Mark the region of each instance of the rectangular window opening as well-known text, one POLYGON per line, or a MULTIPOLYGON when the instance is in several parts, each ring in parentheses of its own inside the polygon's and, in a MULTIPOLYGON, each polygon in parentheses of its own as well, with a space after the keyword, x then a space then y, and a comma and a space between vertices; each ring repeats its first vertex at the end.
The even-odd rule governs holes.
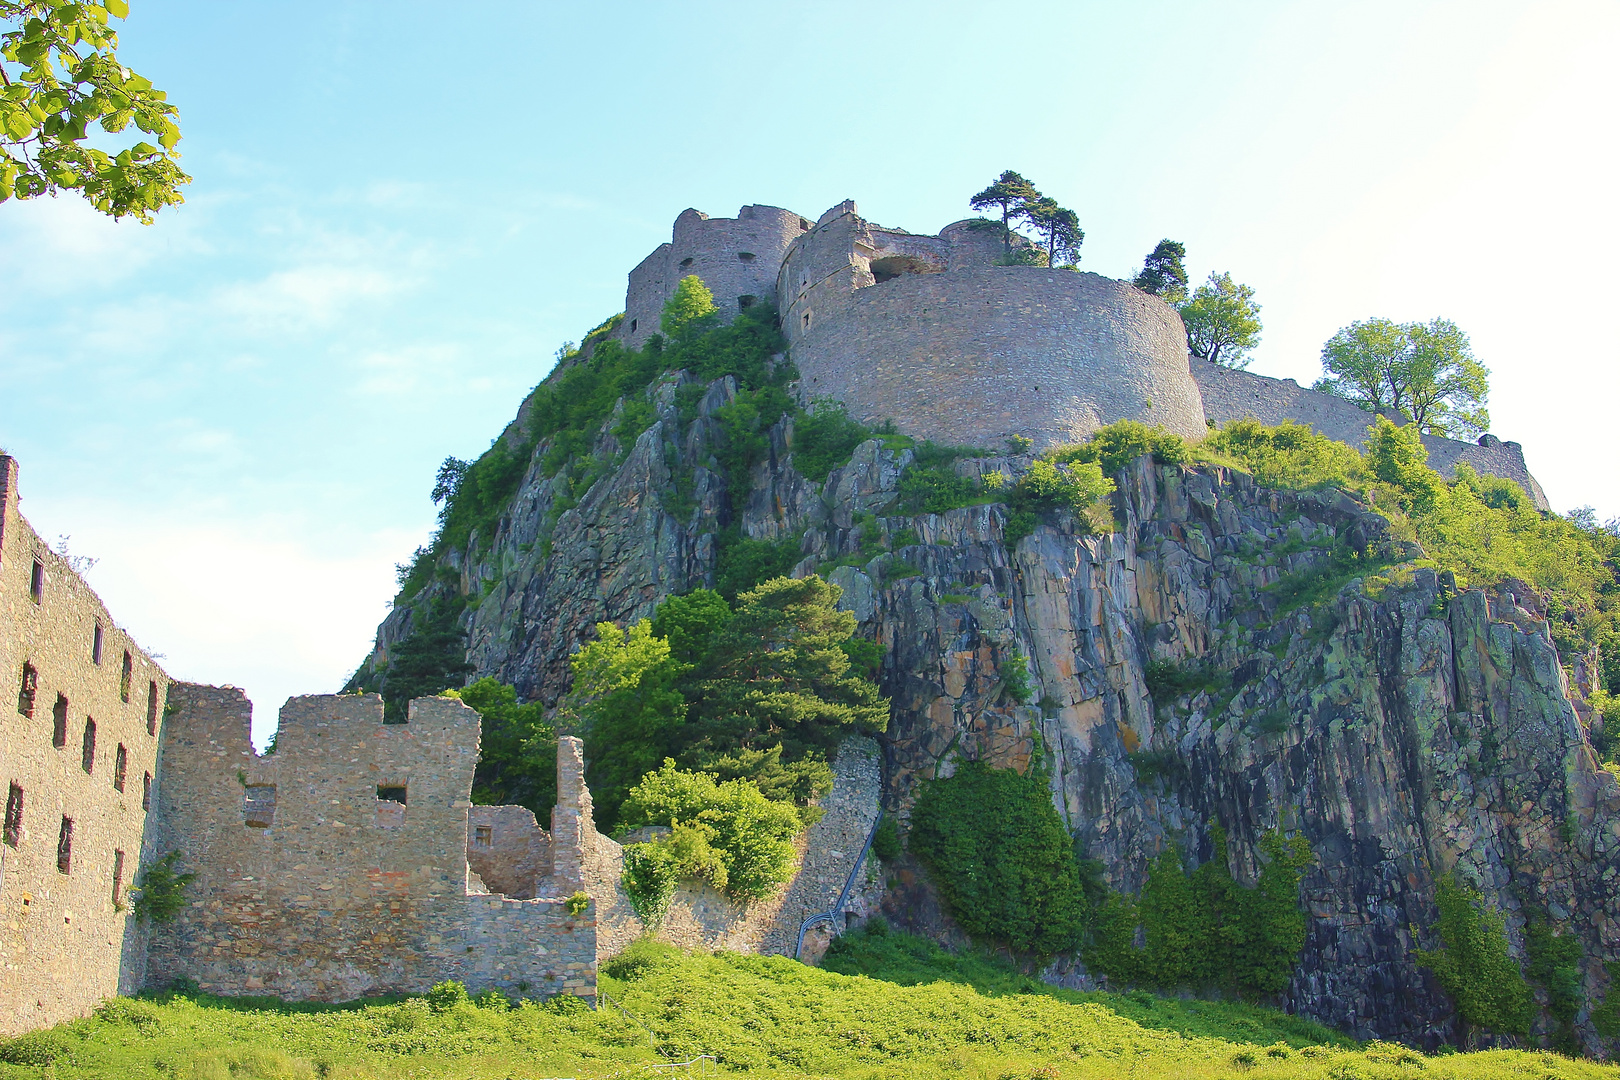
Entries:
POLYGON ((4 843, 14 848, 19 847, 22 829, 24 802, 24 792, 19 784, 12 782, 9 787, 4 820, 4 843))
POLYGON ((104 627, 98 619, 94 627, 92 647, 92 661, 98 665, 102 663, 104 640, 104 627))
POLYGON ((125 860, 125 851, 115 849, 113 875, 112 901, 115 908, 122 909, 123 905, 123 875, 125 860))
POLYGON ((32 718, 34 714, 38 683, 38 672, 34 666, 25 662, 22 668, 21 684, 18 701, 18 712, 25 717, 32 718))
POLYGON ((65 874, 71 873, 74 823, 72 819, 65 816, 61 820, 59 835, 57 858, 57 867, 60 873, 65 874))
POLYGON ((157 727, 159 710, 158 693, 158 688, 155 680, 150 680, 149 684, 147 700, 146 722, 148 734, 154 737, 157 733, 157 727))
POLYGON ((480 848, 491 848, 493 845, 493 830, 492 826, 475 826, 474 831, 474 846, 480 848))
POLYGON ((130 701, 133 670, 132 655, 127 649, 123 653, 120 681, 120 700, 126 703, 130 701))
POLYGON ((82 745, 82 770, 88 774, 93 772, 95 758, 96 738, 96 723, 93 718, 87 717, 84 729, 82 745))
POLYGON ((276 785, 245 785, 244 822, 248 828, 273 828, 276 803, 276 785))
POLYGON ((376 822, 379 826, 392 827, 403 825, 405 819, 407 796, 406 786, 381 785, 377 787, 376 822))
POLYGON ((143 776, 143 786, 142 809, 149 810, 151 802, 152 774, 146 771, 143 776))
POLYGON ((638 321, 637 319, 632 319, 630 322, 630 332, 632 333, 636 332, 638 321))
POLYGON ((44 566, 41 560, 35 559, 32 566, 30 590, 30 594, 34 603, 41 604, 43 599, 45 577, 44 566))
POLYGON ((128 758, 127 749, 121 742, 117 747, 115 757, 115 767, 113 779, 113 785, 116 790, 121 792, 125 790, 128 758))
POLYGON ((68 716, 69 701, 65 696, 59 693, 53 708, 53 747, 62 748, 67 745, 68 716))

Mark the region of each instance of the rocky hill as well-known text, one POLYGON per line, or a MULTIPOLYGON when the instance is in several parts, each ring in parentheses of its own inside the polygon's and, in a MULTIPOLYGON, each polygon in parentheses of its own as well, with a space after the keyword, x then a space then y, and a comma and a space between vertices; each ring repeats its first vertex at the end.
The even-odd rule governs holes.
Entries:
MULTIPOLYGON (((904 821, 920 784, 972 759, 1024 770, 1038 757, 1078 852, 1100 864, 1102 883, 1119 894, 1140 891, 1155 859, 1169 849, 1195 866, 1222 855, 1238 882, 1257 880, 1268 833, 1303 835, 1312 857, 1300 883, 1306 941, 1280 1000, 1291 1010, 1363 1038, 1395 1039, 1430 1048, 1465 1036, 1455 1004, 1414 952, 1439 945, 1438 884, 1461 880, 1505 916, 1510 952, 1534 968, 1533 940, 1578 940, 1556 988, 1531 979, 1540 1006, 1532 1033, 1603 1054, 1609 962, 1620 956, 1620 782, 1601 762, 1602 717, 1586 700, 1597 689, 1597 652, 1571 646, 1573 618, 1550 591, 1503 577, 1462 582, 1361 497, 1336 487, 1265 486, 1240 468, 1205 462, 1159 463, 1151 453, 1120 464, 1111 501, 1091 515, 1061 510, 1021 519, 993 493, 1019 481, 1037 460, 1024 454, 953 454, 878 433, 841 446, 796 405, 766 406, 792 372, 778 353, 764 374, 706 379, 686 366, 648 377, 569 430, 538 417, 568 368, 539 388, 486 459, 506 462, 507 480, 486 490, 478 523, 457 533, 451 513, 435 547, 421 551, 353 686, 382 687, 410 644, 463 629, 472 678, 489 675, 550 706, 569 688, 569 654, 593 636, 594 623, 649 617, 662 599, 700 586, 743 587, 774 573, 825 575, 883 655, 879 680, 893 707, 883 746, 886 807, 904 821), (926 471, 988 494, 941 513, 920 512, 903 479, 926 471)), ((894 922, 948 940, 961 938, 927 874, 906 856, 892 864, 884 907, 894 922)), ((1045 968, 1049 981, 1089 989, 1099 975, 1072 953, 1045 968)))

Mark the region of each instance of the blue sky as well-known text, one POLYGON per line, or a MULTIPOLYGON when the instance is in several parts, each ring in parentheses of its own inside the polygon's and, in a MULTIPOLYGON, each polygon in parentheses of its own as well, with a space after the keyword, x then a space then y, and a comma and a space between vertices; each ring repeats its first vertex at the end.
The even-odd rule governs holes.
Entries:
POLYGON ((550 365, 557 348, 621 308, 625 275, 688 205, 720 217, 754 201, 815 215, 848 197, 875 221, 928 233, 968 214, 966 198, 1004 168, 1017 168, 1081 216, 1084 270, 1127 277, 1161 237, 1185 241, 1195 278, 1224 269, 1256 288, 1266 328, 1253 370, 1311 381, 1322 342, 1339 326, 1368 317, 1456 320, 1492 372, 1493 432, 1520 442, 1555 506, 1620 515, 1620 481, 1610 463, 1618 347, 1612 324, 1620 218, 1613 195, 1620 11, 1613 3, 1069 3, 485 4, 135 1, 121 32, 123 60, 155 81, 181 109, 188 200, 149 227, 105 221, 72 199, 0 204, 0 444, 22 459, 24 510, 39 531, 101 561, 88 574, 118 618, 179 677, 246 687, 261 737, 287 694, 333 690, 360 659, 393 591, 393 569, 432 528, 431 475, 444 456, 479 454, 550 365))

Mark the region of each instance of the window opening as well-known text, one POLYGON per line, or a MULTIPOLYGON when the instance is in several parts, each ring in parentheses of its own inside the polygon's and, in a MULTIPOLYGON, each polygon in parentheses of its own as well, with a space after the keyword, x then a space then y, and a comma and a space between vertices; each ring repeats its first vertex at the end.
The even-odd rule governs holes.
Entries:
POLYGON ((82 747, 82 769, 88 774, 92 773, 94 764, 96 740, 96 722, 91 718, 87 717, 84 729, 82 747))
POLYGON ((37 669, 32 665, 25 662, 22 668, 21 684, 18 701, 18 712, 25 717, 32 718, 34 714, 38 682, 38 676, 37 669))
POLYGON ((397 827, 404 823, 408 789, 404 786, 377 786, 376 819, 378 826, 397 827))
POLYGON ((130 699, 133 669, 132 654, 127 650, 123 650, 122 665, 120 679, 120 700, 127 703, 130 699))
POLYGON ((113 781, 113 785, 116 790, 121 792, 125 790, 125 785, 128 759, 127 750, 124 744, 120 743, 117 747, 115 757, 115 767, 113 781))
POLYGON ((745 263, 753 262, 756 257, 754 253, 748 252, 739 252, 738 255, 739 260, 745 263))
POLYGON ((245 785, 244 808, 244 823, 249 828, 273 828, 276 803, 276 785, 245 785))
POLYGON ((491 848, 493 845, 493 830, 492 826, 475 826, 474 831, 474 846, 481 848, 491 848))
POLYGON ((94 663, 99 665, 102 661, 104 638, 104 628, 98 619, 94 629, 92 648, 92 658, 94 663))
POLYGON ((809 231, 811 227, 807 220, 803 218, 799 218, 799 226, 802 231, 809 231))
POLYGON ((32 566, 30 590, 31 597, 36 604, 41 604, 43 599, 44 585, 44 565, 40 560, 35 559, 32 566))
POLYGON ((804 329, 808 329, 811 324, 811 313, 807 311, 802 314, 802 325, 804 329))
POLYGON ((679 265, 681 269, 688 269, 693 265, 694 259, 691 257, 687 257, 681 261, 679 265))
POLYGON ((150 809, 152 781, 152 774, 146 771, 143 775, 143 786, 142 809, 146 810, 150 809))
POLYGON ((123 905, 123 874, 125 859, 124 851, 115 849, 114 856, 112 901, 115 908, 122 909, 123 905))
POLYGON ((3 840, 5 844, 15 848, 20 845, 24 804, 24 792, 19 784, 12 782, 9 787, 8 796, 5 810, 3 840))
POLYGON ((158 688, 155 680, 150 680, 149 685, 147 703, 147 711, 146 722, 149 735, 156 736, 159 707, 158 709, 158 688))
POLYGON ((53 708, 53 734, 52 738, 53 746, 57 748, 64 748, 67 743, 68 715, 69 702, 65 696, 59 693, 53 708))
POLYGON ((636 331, 638 323, 638 319, 632 319, 630 323, 630 330, 633 334, 636 331))
POLYGON ((64 815, 61 820, 59 835, 57 858, 57 867, 60 873, 67 874, 71 873, 74 821, 64 815))
POLYGON ((739 310, 745 310, 753 306, 757 299, 754 295, 745 295, 738 296, 738 304, 739 310))

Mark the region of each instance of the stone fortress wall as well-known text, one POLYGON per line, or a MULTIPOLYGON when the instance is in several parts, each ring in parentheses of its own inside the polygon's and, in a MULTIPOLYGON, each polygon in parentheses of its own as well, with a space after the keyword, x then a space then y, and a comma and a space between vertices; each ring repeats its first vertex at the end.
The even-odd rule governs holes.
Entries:
MULTIPOLYGON (((811 224, 792 210, 745 205, 736 219, 712 219, 691 208, 677 218, 671 243, 661 245, 630 274, 619 337, 633 348, 645 343, 680 278, 694 272, 710 286, 723 319, 730 320, 745 302, 772 302, 778 309, 805 402, 835 398, 866 423, 893 420, 902 433, 946 443, 1000 446, 1011 435, 1028 436, 1040 446, 1077 441, 1117 419, 1137 419, 1197 440, 1213 425, 1248 416, 1270 424, 1292 419, 1354 446, 1363 443, 1372 418, 1350 402, 1300 387, 1297 383, 1224 368, 1189 357, 1182 320, 1168 304, 1123 282, 1088 273, 996 264, 1004 249, 1000 231, 965 219, 931 237, 883 227, 861 218, 855 203, 846 199, 811 224)), ((1542 510, 1549 506, 1518 445, 1486 434, 1475 443, 1425 436, 1432 466, 1450 477, 1458 464, 1518 482, 1542 510)))
POLYGON ((159 732, 171 680, 115 621, 82 577, 32 529, 19 510, 17 461, 0 454, 0 663, 6 675, 6 700, 0 704, 0 785, 6 797, 4 832, 0 845, 0 1036, 81 1016, 107 995, 139 989, 144 976, 144 937, 129 909, 128 887, 149 856, 149 790, 159 770, 159 732))
MULTIPOLYGON (((1191 370, 1199 384, 1209 422, 1219 425, 1235 419, 1253 418, 1271 426, 1288 420, 1307 424, 1322 435, 1361 447, 1376 417, 1341 397, 1304 388, 1292 379, 1275 379, 1192 359, 1191 370)), ((1546 496, 1525 463, 1522 446, 1487 434, 1474 443, 1427 435, 1422 437, 1431 466, 1451 478, 1458 464, 1467 464, 1479 473, 1515 480, 1542 510, 1551 509, 1546 496)), ((1391 412, 1384 414, 1398 425, 1405 420, 1391 412)))
POLYGON ((1011 435, 1026 435, 1042 446, 1082 440, 1097 429, 1120 419, 1141 420, 1196 439, 1206 431, 1199 389, 1189 373, 1185 333, 1178 314, 1159 298, 1099 275, 993 263, 1003 247, 999 232, 960 221, 931 238, 874 227, 847 201, 824 215, 813 230, 793 244, 782 264, 777 290, 783 328, 807 398, 837 398, 863 421, 894 420, 901 433, 953 443, 1001 446, 1011 435))
POLYGON ((577 849, 581 825, 594 837, 578 739, 559 740, 559 802, 553 821, 564 825, 564 836, 532 836, 533 815, 496 807, 470 824, 470 791, 479 748, 479 714, 452 698, 423 698, 410 703, 405 724, 385 724, 379 695, 293 697, 282 710, 274 754, 257 755, 249 742, 250 707, 240 690, 180 684, 174 691, 179 707, 164 728, 165 771, 159 798, 160 849, 184 851, 184 866, 196 874, 181 915, 154 931, 147 976, 155 986, 191 978, 208 992, 333 1001, 378 994, 422 992, 443 979, 458 979, 473 993, 494 989, 512 995, 595 994, 596 917, 593 905, 576 915, 567 911, 567 897, 582 887, 580 852, 566 852, 569 826, 577 849), (469 868, 469 849, 480 841, 479 819, 492 829, 513 828, 518 837, 490 835, 485 855, 524 846, 543 848, 548 858, 528 862, 542 877, 516 881, 522 860, 513 860, 503 881, 526 898, 491 892, 469 868))
POLYGON ((637 349, 659 328, 662 310, 681 278, 695 273, 712 291, 722 319, 729 322, 739 310, 754 303, 775 304, 778 271, 788 245, 811 227, 809 222, 794 212, 777 207, 752 205, 742 207, 735 219, 713 219, 694 209, 684 210, 674 222, 671 242, 657 247, 629 275, 624 317, 617 331, 622 341, 637 349))

